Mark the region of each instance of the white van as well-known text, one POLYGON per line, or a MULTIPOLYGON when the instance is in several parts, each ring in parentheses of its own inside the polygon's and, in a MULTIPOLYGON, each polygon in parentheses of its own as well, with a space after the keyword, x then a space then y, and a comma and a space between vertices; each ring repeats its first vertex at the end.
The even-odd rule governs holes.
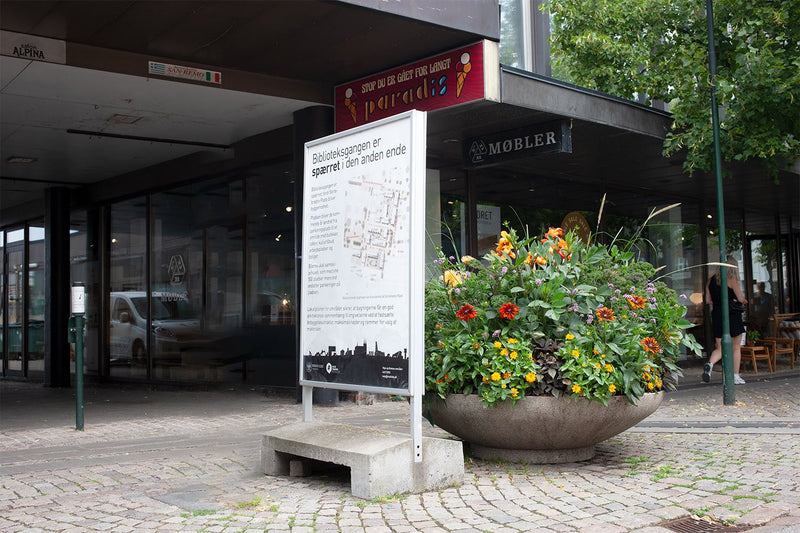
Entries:
MULTIPOLYGON (((110 292, 110 357, 112 362, 131 362, 139 364, 146 362, 146 333, 148 310, 147 293, 143 291, 110 292)), ((153 315, 151 324, 155 346, 155 352, 160 357, 168 358, 172 356, 179 357, 181 346, 188 338, 198 339, 200 331, 200 320, 192 309, 189 301, 184 297, 177 297, 173 294, 154 292, 152 302, 153 315)))

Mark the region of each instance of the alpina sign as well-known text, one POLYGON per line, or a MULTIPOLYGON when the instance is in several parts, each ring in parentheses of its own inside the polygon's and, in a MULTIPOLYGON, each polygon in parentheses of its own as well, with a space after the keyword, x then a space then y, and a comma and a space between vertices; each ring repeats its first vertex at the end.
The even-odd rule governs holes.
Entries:
POLYGON ((66 45, 65 41, 7 31, 0 31, 0 54, 7 56, 16 57, 22 59, 62 64, 66 64, 66 45))
POLYGON ((519 129, 501 132, 467 140, 464 145, 465 157, 468 163, 476 166, 490 164, 512 159, 547 153, 565 152, 572 153, 570 125, 565 121, 556 121, 548 123, 538 124, 519 129))

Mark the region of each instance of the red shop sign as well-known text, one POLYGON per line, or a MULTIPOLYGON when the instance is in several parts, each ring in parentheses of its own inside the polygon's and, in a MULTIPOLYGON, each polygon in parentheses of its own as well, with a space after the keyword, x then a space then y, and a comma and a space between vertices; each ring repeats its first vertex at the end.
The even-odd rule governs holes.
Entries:
POLYGON ((335 107, 335 131, 341 131, 378 120, 413 109, 427 111, 438 109, 484 98, 484 64, 483 43, 479 42, 374 75, 337 86, 334 91, 335 107))

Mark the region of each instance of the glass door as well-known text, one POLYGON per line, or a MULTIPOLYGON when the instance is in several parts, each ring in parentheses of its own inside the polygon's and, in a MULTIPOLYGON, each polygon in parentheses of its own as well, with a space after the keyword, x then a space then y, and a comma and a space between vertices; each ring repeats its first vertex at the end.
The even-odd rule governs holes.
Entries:
POLYGON ((7 286, 6 294, 7 316, 6 330, 7 334, 6 345, 6 375, 20 377, 24 376, 26 343, 24 334, 25 328, 26 286, 25 251, 25 229, 21 228, 7 232, 6 250, 7 286))

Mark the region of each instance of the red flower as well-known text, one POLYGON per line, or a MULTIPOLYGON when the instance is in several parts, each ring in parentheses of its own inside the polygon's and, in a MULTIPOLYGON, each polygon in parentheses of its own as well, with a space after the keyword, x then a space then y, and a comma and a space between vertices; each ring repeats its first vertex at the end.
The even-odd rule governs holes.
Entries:
POLYGON ((515 318, 519 311, 519 307, 512 303, 505 303, 500 307, 499 312, 500 316, 506 319, 511 320, 515 318))
POLYGON ((652 337, 647 337, 640 341, 644 347, 645 351, 655 354, 660 352, 661 348, 657 341, 652 337))
POLYGON ((605 307, 602 307, 596 311, 597 316, 599 321, 613 321, 615 318, 613 310, 605 307))
POLYGON ((468 304, 464 304, 456 313, 457 318, 461 320, 467 321, 476 317, 477 317, 477 313, 474 308, 474 307, 468 304))

